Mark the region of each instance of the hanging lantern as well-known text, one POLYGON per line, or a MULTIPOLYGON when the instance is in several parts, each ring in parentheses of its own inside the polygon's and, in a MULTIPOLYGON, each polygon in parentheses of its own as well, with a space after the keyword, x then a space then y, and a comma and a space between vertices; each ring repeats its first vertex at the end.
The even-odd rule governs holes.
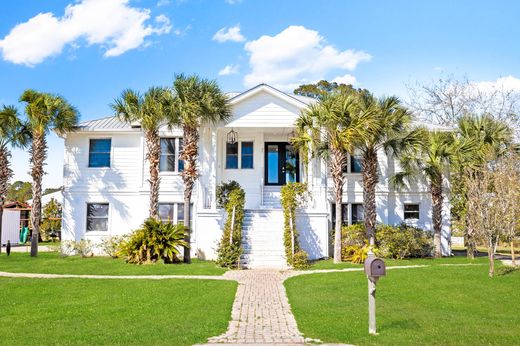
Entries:
POLYGON ((292 138, 296 137, 296 133, 293 131, 295 130, 291 131, 290 131, 287 136, 288 141, 290 142, 292 138))
POLYGON ((239 134, 232 129, 227 135, 227 143, 229 144, 233 144, 237 143, 238 135, 239 134))

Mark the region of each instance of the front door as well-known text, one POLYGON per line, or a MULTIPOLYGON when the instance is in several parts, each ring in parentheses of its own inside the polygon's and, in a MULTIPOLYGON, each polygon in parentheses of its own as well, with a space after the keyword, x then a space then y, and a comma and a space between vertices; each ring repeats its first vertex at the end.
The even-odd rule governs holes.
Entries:
POLYGON ((289 182, 299 182, 300 177, 299 174, 299 159, 297 151, 294 149, 292 145, 286 142, 265 142, 265 185, 284 185, 289 182))

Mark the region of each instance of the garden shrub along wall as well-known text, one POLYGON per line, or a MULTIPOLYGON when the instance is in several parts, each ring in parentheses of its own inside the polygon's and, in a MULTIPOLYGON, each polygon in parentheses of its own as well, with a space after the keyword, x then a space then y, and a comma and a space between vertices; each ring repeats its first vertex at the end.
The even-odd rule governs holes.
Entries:
MULTIPOLYGON (((433 244, 432 234, 419 228, 403 224, 395 226, 380 224, 376 226, 376 245, 375 254, 381 257, 398 259, 407 258, 414 258, 427 257, 432 254, 433 244)), ((360 257, 366 257, 367 243, 365 231, 363 224, 355 224, 343 227, 342 234, 342 260, 360 263, 365 260, 360 261, 360 257)))
POLYGON ((284 214, 284 243, 286 256, 288 264, 292 266, 296 269, 304 269, 308 267, 308 254, 300 248, 298 232, 296 228, 296 210, 305 200, 305 195, 307 191, 307 187, 306 184, 300 183, 289 183, 281 188, 281 202, 284 214))
POLYGON ((235 268, 239 266, 240 257, 242 253, 241 241, 242 235, 242 226, 244 217, 245 197, 245 193, 238 183, 234 182, 221 185, 217 190, 220 191, 218 199, 224 204, 226 215, 226 219, 223 234, 217 250, 217 264, 222 267, 235 268), (221 188, 225 185, 230 188, 221 188))

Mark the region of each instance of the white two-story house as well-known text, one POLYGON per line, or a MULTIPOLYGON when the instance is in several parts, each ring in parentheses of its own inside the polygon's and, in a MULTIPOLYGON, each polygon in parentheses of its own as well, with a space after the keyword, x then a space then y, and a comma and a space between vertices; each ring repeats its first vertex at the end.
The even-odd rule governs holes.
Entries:
MULTIPOLYGON (((294 131, 294 124, 301 111, 317 100, 300 96, 290 95, 264 84, 241 93, 229 95, 233 116, 226 124, 204 126, 200 129, 199 158, 199 178, 193 195, 191 253, 201 258, 214 259, 216 247, 221 236, 224 214, 216 205, 215 190, 219 183, 235 180, 244 188, 246 197, 246 215, 244 225, 244 262, 250 266, 281 266, 285 264, 282 235, 283 219, 280 203, 280 187, 289 182, 307 182, 311 197, 296 216, 301 245, 311 259, 327 257, 331 254, 330 233, 334 220, 333 185, 325 160, 312 158, 307 168, 302 167, 304 161, 288 142, 294 131)), ((138 124, 123 123, 114 117, 82 122, 76 131, 65 135, 63 230, 61 235, 64 240, 88 239, 98 242, 108 236, 127 234, 139 227, 148 215, 149 187, 149 172, 143 133, 138 124)), ((407 222, 427 230, 432 230, 431 200, 427 185, 419 184, 412 190, 401 192, 390 188, 389 179, 398 168, 396 160, 380 152, 379 157, 379 183, 377 187, 377 222, 392 224, 407 222)), ((183 219, 183 183, 180 175, 183 165, 179 158, 179 151, 182 146, 182 130, 164 127, 161 131, 160 194, 160 218, 176 221, 183 219)), ((347 224, 363 221, 363 203, 360 159, 352 156, 345 170, 346 181, 344 189, 342 220, 347 224)), ((449 206, 445 204, 442 245, 444 254, 449 254, 449 206)))

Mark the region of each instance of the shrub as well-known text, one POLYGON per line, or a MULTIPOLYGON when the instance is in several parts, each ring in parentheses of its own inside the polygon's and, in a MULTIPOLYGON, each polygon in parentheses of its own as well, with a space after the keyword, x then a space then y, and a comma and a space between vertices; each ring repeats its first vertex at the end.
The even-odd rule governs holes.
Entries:
POLYGON ((131 234, 128 239, 122 242, 121 247, 121 253, 126 256, 127 262, 137 264, 154 263, 161 259, 166 263, 172 263, 178 260, 180 253, 180 247, 186 247, 190 246, 184 240, 186 229, 182 224, 175 225, 169 222, 163 223, 159 220, 155 218, 149 218, 143 223, 142 227, 131 234))
POLYGON ((71 241, 66 240, 62 241, 59 250, 60 252, 60 256, 65 257, 71 256, 75 254, 75 241, 71 241))
POLYGON ((85 257, 89 257, 93 256, 93 252, 94 244, 89 240, 85 240, 83 239, 78 242, 74 241, 63 241, 60 246, 60 256, 65 257, 75 255, 80 255, 85 258, 85 257))
POLYGON ((294 262, 296 253, 305 252, 300 248, 299 239, 299 234, 296 228, 296 209, 304 203, 307 191, 307 187, 306 184, 300 183, 288 183, 281 188, 281 203, 284 215, 284 242, 285 252, 288 264, 296 268, 294 262))
POLYGON ((368 245, 361 246, 357 245, 348 245, 350 246, 342 247, 342 261, 348 261, 350 262, 359 264, 364 263, 368 255, 368 251, 369 247, 368 245))
POLYGON ((242 227, 244 215, 245 201, 245 193, 238 183, 234 182, 230 182, 228 185, 232 185, 232 190, 227 192, 225 208, 227 217, 224 226, 222 237, 217 249, 217 265, 229 268, 237 268, 239 264, 241 254, 242 254, 241 240, 242 236, 242 227))
POLYGON ((228 201, 229 196, 230 192, 237 189, 241 189, 241 187, 239 183, 233 180, 226 183, 222 183, 217 186, 216 191, 216 200, 217 208, 225 208, 228 201))
POLYGON ((124 240, 124 236, 113 236, 103 239, 100 246, 104 253, 109 256, 113 258, 117 258, 120 256, 121 252, 121 246, 124 240))
POLYGON ((308 258, 308 254, 304 251, 300 250, 295 253, 293 257, 292 264, 293 268, 298 270, 307 269, 310 267, 308 258))
POLYGON ((376 229, 376 238, 377 254, 382 257, 399 259, 406 258, 413 258, 430 256, 433 248, 431 233, 415 227, 404 224, 398 226, 382 225, 378 225, 376 229))

